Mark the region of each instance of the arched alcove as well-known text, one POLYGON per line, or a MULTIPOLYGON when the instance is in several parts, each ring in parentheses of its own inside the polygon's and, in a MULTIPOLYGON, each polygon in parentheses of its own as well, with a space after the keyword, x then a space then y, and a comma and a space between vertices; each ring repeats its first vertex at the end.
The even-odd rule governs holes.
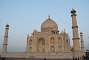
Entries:
POLYGON ((38 41, 37 45, 38 47, 37 46, 38 52, 45 52, 45 39, 43 38, 39 38, 38 41))

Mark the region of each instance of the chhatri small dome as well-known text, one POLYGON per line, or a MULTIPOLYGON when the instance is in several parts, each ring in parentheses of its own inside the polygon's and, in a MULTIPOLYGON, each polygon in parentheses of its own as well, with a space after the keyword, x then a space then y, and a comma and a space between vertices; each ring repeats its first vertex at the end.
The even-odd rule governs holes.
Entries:
POLYGON ((47 21, 44 21, 41 25, 41 31, 45 32, 49 31, 58 30, 58 26, 57 26, 56 22, 51 19, 49 15, 48 19, 45 20, 47 21))

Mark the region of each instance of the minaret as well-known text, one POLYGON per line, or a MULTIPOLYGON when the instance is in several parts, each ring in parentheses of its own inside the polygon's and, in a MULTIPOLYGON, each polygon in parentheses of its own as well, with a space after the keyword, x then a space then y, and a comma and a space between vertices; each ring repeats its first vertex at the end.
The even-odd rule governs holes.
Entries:
POLYGON ((76 12, 73 8, 71 12, 72 22, 72 26, 73 38, 73 50, 76 51, 80 51, 80 45, 79 40, 78 27, 76 17, 76 12))
POLYGON ((27 36, 27 42, 26 51, 28 54, 29 44, 29 33, 27 36))
POLYGON ((8 33, 9 27, 8 23, 5 27, 5 32, 3 44, 3 53, 7 53, 7 49, 8 41, 8 33))
POLYGON ((81 49, 84 53, 84 45, 83 34, 84 33, 80 32, 80 36, 81 42, 81 49))

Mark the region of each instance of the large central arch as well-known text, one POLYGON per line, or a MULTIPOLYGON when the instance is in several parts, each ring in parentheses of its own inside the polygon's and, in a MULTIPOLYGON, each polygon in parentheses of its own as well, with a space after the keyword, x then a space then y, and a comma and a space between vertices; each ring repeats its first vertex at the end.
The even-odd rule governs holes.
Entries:
POLYGON ((38 41, 37 45, 38 47, 37 48, 38 52, 45 52, 45 39, 43 38, 39 38, 38 41))

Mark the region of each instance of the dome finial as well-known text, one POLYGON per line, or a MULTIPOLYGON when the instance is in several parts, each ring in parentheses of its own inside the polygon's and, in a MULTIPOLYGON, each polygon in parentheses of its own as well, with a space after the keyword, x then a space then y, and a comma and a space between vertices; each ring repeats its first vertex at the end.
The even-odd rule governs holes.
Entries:
POLYGON ((64 32, 66 32, 66 28, 64 26, 64 32))
POLYGON ((66 20, 64 23, 64 32, 66 32, 66 20))
POLYGON ((27 34, 27 41, 29 38, 29 34, 27 34))
POLYGON ((48 19, 50 20, 50 15, 48 15, 48 19))

